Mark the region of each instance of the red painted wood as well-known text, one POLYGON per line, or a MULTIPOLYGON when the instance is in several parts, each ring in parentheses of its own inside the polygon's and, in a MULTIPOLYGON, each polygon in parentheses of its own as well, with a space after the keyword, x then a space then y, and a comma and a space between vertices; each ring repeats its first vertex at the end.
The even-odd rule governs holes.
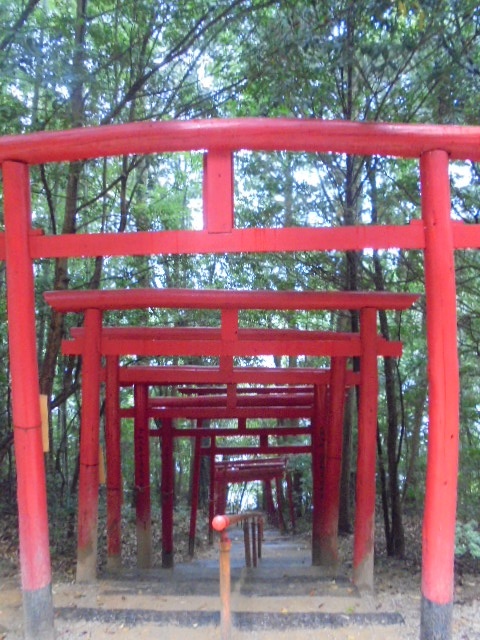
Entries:
MULTIPOLYGON (((130 366, 120 368, 119 376, 121 385, 130 386, 135 383, 143 382, 151 384, 164 385, 189 384, 193 383, 216 384, 232 383, 239 384, 312 384, 328 384, 330 377, 330 371, 310 367, 300 368, 286 368, 282 369, 269 367, 235 367, 232 372, 222 372, 217 367, 201 366, 168 366, 162 367, 130 366)), ((347 378, 347 386, 354 386, 359 384, 360 376, 354 372, 349 372, 347 378)))
POLYGON ((120 409, 118 375, 119 366, 118 357, 108 357, 106 361, 105 422, 105 439, 107 471, 107 566, 111 569, 118 568, 121 564, 121 510, 123 493, 122 488, 121 461, 121 435, 119 407, 120 409))
MULTIPOLYGON (((194 419, 198 418, 205 419, 216 419, 220 420, 233 419, 277 418, 310 418, 313 414, 313 407, 307 406, 291 406, 286 405, 274 407, 235 407, 231 409, 222 407, 181 407, 149 408, 149 416, 154 418, 161 419, 162 417, 177 418, 185 418, 194 419)), ((122 411, 122 416, 129 416, 128 410, 122 411)))
POLYGON ((312 424, 311 446, 312 466, 312 564, 317 565, 321 564, 321 544, 322 522, 323 500, 324 471, 325 465, 325 433, 327 398, 327 388, 318 386, 315 390, 315 413, 312 424))
POLYGON ((415 294, 380 292, 363 292, 333 291, 315 292, 281 291, 213 290, 175 289, 130 289, 126 290, 113 290, 51 291, 44 294, 45 301, 58 312, 80 312, 92 307, 102 310, 117 310, 145 308, 228 309, 297 310, 347 310, 367 308, 402 310, 408 309, 420 297, 415 294))
POLYGON ((3 136, 0 141, 0 162, 15 160, 30 164, 73 161, 83 159, 136 154, 150 154, 207 149, 225 151, 244 149, 267 151, 282 150, 361 155, 377 155, 413 158, 433 149, 443 149, 454 159, 480 160, 480 127, 447 125, 360 123, 348 121, 333 121, 290 119, 243 118, 239 119, 215 119, 200 121, 147 122, 75 129, 67 131, 33 133, 28 135, 3 136))
MULTIPOLYGON (((71 257, 95 257, 103 253, 114 256, 139 255, 149 255, 163 251, 169 254, 206 254, 231 252, 256 253, 304 251, 353 251, 367 248, 381 250, 397 248, 422 250, 425 246, 424 229, 416 220, 407 225, 364 226, 328 228, 235 229, 230 233, 223 236, 220 244, 217 236, 207 232, 187 230, 114 234, 83 234, 46 236, 30 233, 31 255, 33 259, 71 257)), ((480 249, 480 227, 452 220, 454 243, 455 249, 480 249)), ((5 260, 5 236, 0 232, 0 260, 5 260)))
MULTIPOLYGON (((232 369, 232 357, 241 356, 251 357, 266 355, 280 356, 285 355, 294 356, 298 355, 313 356, 360 356, 361 352, 359 337, 355 340, 324 340, 316 342, 309 339, 305 340, 270 340, 267 336, 266 340, 240 341, 197 341, 171 340, 129 339, 103 340, 101 350, 104 355, 170 356, 199 357, 220 357, 222 371, 226 366, 232 369)), ((391 357, 400 357, 402 352, 401 343, 384 341, 378 344, 378 349, 382 355, 387 355, 391 357)), ((81 345, 72 345, 66 340, 62 345, 63 353, 81 352, 81 345)))
POLYGON ((78 497, 78 526, 77 565, 76 578, 78 582, 91 582, 96 579, 97 557, 99 462, 100 370, 100 342, 102 319, 102 311, 95 309, 88 309, 85 314, 84 327, 90 338, 83 353, 82 370, 82 394, 80 448, 79 492, 78 497))
MULTIPOLYGON (((241 407, 254 407, 293 406, 312 406, 314 398, 312 393, 277 394, 262 395, 254 394, 241 394, 235 397, 235 404, 230 408, 241 407)), ((169 407, 227 407, 229 403, 229 397, 226 395, 217 395, 213 396, 184 397, 174 396, 168 396, 151 398, 148 405, 152 408, 169 407)))
MULTIPOLYGON (((163 253, 175 255, 189 254, 291 252, 296 251, 332 251, 360 250, 367 248, 380 250, 399 248, 420 250, 424 248, 423 227, 415 222, 408 225, 377 226, 373 225, 349 227, 321 228, 262 228, 234 229, 231 233, 219 235, 201 231, 186 230, 108 234, 84 234, 43 236, 33 235, 30 241, 32 258, 93 257, 103 254, 111 256, 148 255, 163 253)), ((2 245, 0 236, 0 258, 2 255, 2 245)))
POLYGON ((427 469, 423 537, 422 593, 430 602, 440 605, 451 603, 453 598, 453 581, 458 459, 459 421, 459 371, 457 347, 456 293, 452 230, 450 219, 450 186, 448 172, 448 155, 440 151, 433 151, 422 156, 421 162, 422 208, 426 237, 425 264, 425 280, 427 300, 427 334, 428 356, 429 414, 427 469))
MULTIPOLYGON (((230 338, 226 334, 222 334, 222 329, 213 327, 146 327, 130 326, 102 327, 102 338, 111 340, 126 339, 167 340, 189 341, 196 340, 214 340, 219 341, 224 339, 253 341, 272 340, 309 340, 313 341, 324 340, 335 340, 359 342, 359 333, 347 332, 321 331, 288 329, 238 328, 238 320, 233 316, 232 334, 230 338)), ((85 334, 83 327, 72 327, 69 332, 74 339, 83 339, 85 334)), ((379 341, 387 342, 383 339, 379 338, 379 341)))
MULTIPOLYGON (((7 307, 15 456, 16 460, 21 572, 22 588, 24 592, 33 592, 50 587, 51 579, 45 474, 41 431, 35 322, 35 310, 33 268, 28 251, 28 238, 30 226, 30 192, 28 167, 19 163, 7 162, 3 166, 4 214, 6 246, 7 307)), ((26 622, 27 629, 30 621, 39 619, 39 612, 31 610, 30 599, 24 598, 26 622)), ((41 617, 46 621, 50 620, 53 634, 53 603, 44 603, 46 608, 41 617)))
MULTIPOLYGON (((123 355, 127 354, 146 355, 222 356, 277 355, 341 355, 356 356, 360 355, 360 335, 351 333, 316 332, 293 330, 266 330, 260 329, 238 330, 230 337, 223 337, 219 329, 195 327, 184 329, 142 328, 129 327, 125 328, 105 328, 102 334, 102 354, 107 355, 123 355)), ((65 340, 62 344, 63 353, 70 355, 82 353, 85 337, 83 332, 72 330, 73 340, 65 340)), ((392 357, 400 357, 402 353, 402 344, 397 341, 389 341, 379 338, 377 342, 379 354, 392 357)))
MULTIPOLYGON (((240 435, 261 436, 266 433, 274 437, 299 436, 304 437, 309 435, 311 429, 308 424, 303 427, 273 427, 267 426, 249 427, 246 430, 239 426, 237 428, 226 427, 224 428, 215 426, 211 427, 199 427, 193 428, 185 427, 173 428, 172 437, 188 438, 195 437, 209 437, 213 434, 220 436, 236 436, 240 435)), ((149 433, 153 437, 161 437, 161 429, 151 429, 149 433)), ((122 415, 133 417, 133 410, 122 410, 122 415)))
POLYGON ((338 561, 338 527, 342 458, 343 424, 345 396, 346 358, 333 358, 332 363, 332 376, 328 404, 328 414, 326 424, 325 463, 324 504, 321 522, 320 544, 321 548, 320 552, 322 565, 336 565, 338 561))
MULTIPOLYGON (((272 394, 288 394, 293 393, 297 394, 308 393, 311 389, 311 385, 293 386, 270 386, 266 387, 242 386, 235 385, 237 395, 246 394, 254 394, 259 397, 263 397, 267 398, 272 394)), ((200 397, 204 395, 222 395, 225 393, 226 385, 220 386, 183 386, 179 385, 176 390, 183 397, 189 397, 196 396, 200 397)))
POLYGON ((173 426, 171 418, 166 418, 162 420, 162 426, 161 457, 162 461, 161 478, 162 510, 162 568, 172 568, 174 559, 173 526, 174 498, 174 457, 172 431, 173 426))
POLYGON ((233 211, 234 205, 233 190, 234 186, 233 175, 233 159, 230 150, 213 150, 204 155, 203 193, 204 221, 204 227, 210 233, 227 233, 232 230, 234 215, 233 211))
POLYGON ((238 446, 234 445, 230 446, 221 446, 217 445, 216 449, 216 453, 223 455, 250 455, 265 454, 282 455, 311 453, 311 449, 310 445, 303 445, 295 444, 287 445, 269 444, 269 447, 253 446, 238 446))
POLYGON ((377 327, 377 309, 362 309, 360 318, 363 353, 361 359, 361 378, 358 423, 358 440, 355 519, 353 572, 354 583, 360 588, 367 589, 373 589, 374 532, 376 485, 375 481, 376 467, 376 438, 378 406, 378 372, 376 351, 377 327))
MULTIPOLYGON (((137 549, 137 564, 139 568, 150 568, 152 563, 151 503, 150 486, 150 464, 148 402, 148 387, 144 385, 135 385, 134 390, 135 415, 134 424, 135 494, 137 549)), ((168 438, 167 428, 164 432, 164 437, 168 438)))

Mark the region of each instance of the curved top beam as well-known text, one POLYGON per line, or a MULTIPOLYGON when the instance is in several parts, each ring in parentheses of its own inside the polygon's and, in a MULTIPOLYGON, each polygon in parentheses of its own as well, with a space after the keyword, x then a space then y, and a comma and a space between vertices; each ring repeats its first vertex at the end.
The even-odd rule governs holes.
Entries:
POLYGON ((417 294, 404 294, 385 292, 359 292, 337 291, 320 292, 220 290, 161 289, 93 290, 72 291, 51 291, 44 294, 45 301, 55 310, 61 312, 81 312, 92 307, 103 311, 148 308, 219 309, 302 310, 348 310, 366 308, 401 310, 410 308, 419 297, 417 294))
POLYGON ((315 120, 247 118, 133 123, 0 137, 0 163, 11 160, 31 164, 75 161, 101 157, 206 150, 236 151, 241 149, 263 151, 285 151, 335 153, 370 156, 376 155, 411 158, 420 157, 424 152, 439 149, 447 151, 451 159, 480 161, 480 127, 474 126, 380 123, 362 123, 336 120, 330 121, 315 120))

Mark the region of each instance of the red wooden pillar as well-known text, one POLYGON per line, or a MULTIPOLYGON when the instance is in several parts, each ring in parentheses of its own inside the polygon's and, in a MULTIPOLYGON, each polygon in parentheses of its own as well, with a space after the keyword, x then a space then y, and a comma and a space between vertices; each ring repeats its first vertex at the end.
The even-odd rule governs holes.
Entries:
POLYGON ((377 335, 377 310, 372 308, 361 309, 360 321, 361 347, 360 376, 361 374, 358 427, 358 440, 354 545, 353 576, 354 583, 361 589, 373 590, 374 550, 374 534, 376 483, 376 444, 378 397, 378 375, 376 339, 377 335))
POLYGON ((324 501, 321 523, 320 546, 320 556, 321 564, 327 566, 335 566, 338 562, 338 527, 341 473, 343 436, 343 425, 345 397, 346 357, 334 357, 331 363, 331 380, 326 427, 325 458, 324 501))
POLYGON ((105 418, 105 441, 107 469, 107 569, 114 570, 120 568, 121 564, 121 508, 123 499, 121 467, 121 426, 119 408, 119 387, 118 374, 119 358, 115 356, 108 356, 106 360, 106 395, 105 418))
POLYGON ((172 568, 174 563, 173 530, 174 494, 174 466, 172 430, 173 426, 172 419, 164 419, 162 422, 162 438, 161 442, 162 470, 161 478, 162 482, 162 568, 172 568))
MULTIPOLYGON (((191 510, 189 536, 189 555, 193 557, 195 546, 197 517, 199 497, 200 483, 201 459, 201 448, 202 440, 200 436, 196 436, 194 444, 194 452, 192 469, 191 488, 191 510)), ((202 420, 197 420, 197 427, 201 426, 202 420)))
POLYGON ((325 421, 327 390, 325 386, 315 385, 314 389, 315 399, 315 415, 312 426, 311 439, 312 479, 312 505, 313 509, 312 518, 312 565, 321 565, 321 535, 323 500, 323 494, 325 451, 325 421))
POLYGON ((96 580, 97 556, 99 462, 100 371, 102 312, 96 309, 87 309, 85 313, 84 327, 86 337, 84 351, 82 355, 82 397, 80 439, 80 459, 78 509, 78 532, 76 582, 90 582, 96 580))
POLYGON ((45 472, 42 443, 36 341, 34 287, 32 263, 29 253, 29 235, 31 221, 29 171, 26 165, 16 162, 4 162, 3 167, 5 236, 7 279, 8 325, 15 452, 17 476, 17 492, 19 524, 21 578, 23 599, 25 636, 27 640, 53 640, 54 632, 45 472))
POLYGON ((148 385, 139 384, 134 386, 134 400, 135 408, 134 433, 135 480, 136 512, 137 558, 137 567, 142 568, 150 568, 152 561, 151 516, 150 475, 149 423, 148 414, 148 385))
POLYGON ((424 153, 421 158, 422 212, 425 229, 425 273, 427 324, 429 405, 429 422, 425 505, 423 527, 422 601, 421 640, 448 640, 451 636, 454 576, 454 551, 457 490, 459 422, 459 373, 457 345, 456 295, 454 253, 450 213, 450 190, 447 152, 437 150, 424 153))

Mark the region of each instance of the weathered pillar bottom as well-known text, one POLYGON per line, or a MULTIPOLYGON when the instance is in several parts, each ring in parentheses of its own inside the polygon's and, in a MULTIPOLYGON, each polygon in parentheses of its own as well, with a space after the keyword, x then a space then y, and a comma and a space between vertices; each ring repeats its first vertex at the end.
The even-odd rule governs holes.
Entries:
POLYGON ((55 636, 54 625, 53 602, 51 584, 34 591, 23 591, 23 606, 24 610, 25 640, 54 640, 55 636))
POLYGON ((322 553, 320 540, 316 537, 312 537, 312 566, 321 566, 322 563, 321 558, 322 553))
POLYGON ((151 526, 141 522, 137 524, 136 532, 137 540, 137 566, 141 569, 149 569, 152 565, 152 541, 151 526))
POLYGON ((97 573, 96 569, 97 563, 97 552, 96 545, 91 545, 85 549, 77 549, 76 583, 82 583, 87 584, 96 582, 97 578, 97 573))
POLYGON ((353 568, 353 581, 356 587, 362 592, 373 592, 374 588, 374 553, 372 549, 365 556, 362 562, 353 568))
POLYGON ((329 537, 325 537, 320 540, 320 564, 325 567, 332 568, 337 567, 339 563, 338 544, 337 538, 334 536, 329 537))
POLYGON ((121 570, 122 566, 122 560, 121 555, 109 555, 111 556, 107 556, 106 566, 108 571, 117 571, 121 570))
POLYGON ((172 552, 162 551, 162 568, 167 569, 173 568, 174 564, 174 553, 172 552))
POLYGON ((451 640, 451 630, 453 607, 453 602, 443 605, 434 603, 422 595, 421 608, 421 617, 420 640, 451 640))

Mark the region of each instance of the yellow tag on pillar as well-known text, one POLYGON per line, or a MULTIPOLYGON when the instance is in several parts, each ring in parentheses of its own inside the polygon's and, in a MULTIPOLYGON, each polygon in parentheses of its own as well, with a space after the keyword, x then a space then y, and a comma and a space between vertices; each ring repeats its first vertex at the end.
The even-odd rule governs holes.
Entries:
POLYGON ((101 485, 105 485, 106 481, 106 476, 105 463, 103 449, 101 445, 99 448, 99 484, 101 485))
POLYGON ((49 452, 49 430, 48 407, 48 396, 41 394, 40 397, 40 413, 41 417, 42 439, 43 449, 44 453, 49 452))

